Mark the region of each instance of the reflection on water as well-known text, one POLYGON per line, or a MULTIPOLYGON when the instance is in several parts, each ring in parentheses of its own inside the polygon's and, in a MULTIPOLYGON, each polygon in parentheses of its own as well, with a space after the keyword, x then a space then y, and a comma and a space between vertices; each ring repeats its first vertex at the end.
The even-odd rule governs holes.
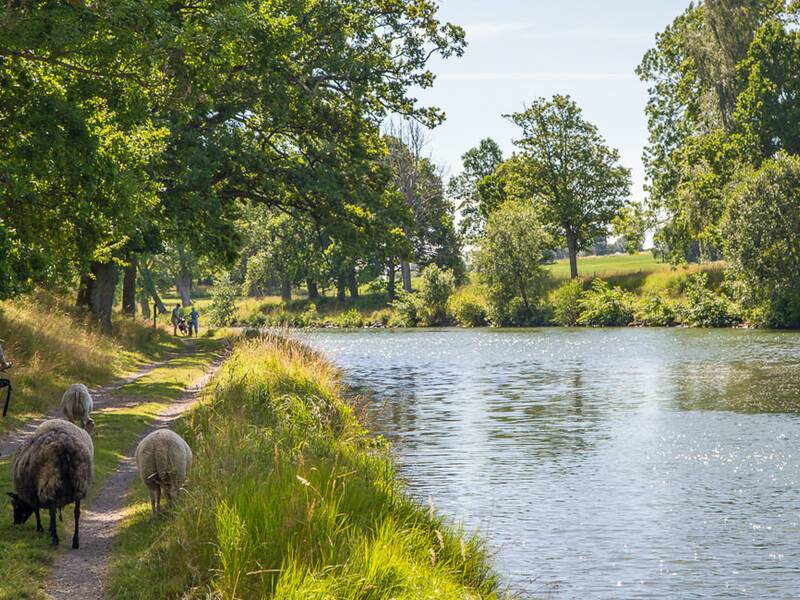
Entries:
POLYGON ((348 383, 372 397, 369 413, 372 429, 391 439, 411 492, 422 499, 431 495, 440 510, 483 531, 496 551, 497 567, 513 589, 565 598, 800 598, 800 454, 800 335, 775 332, 671 330, 546 330, 502 331, 483 330, 314 332, 303 337, 346 370, 348 383))

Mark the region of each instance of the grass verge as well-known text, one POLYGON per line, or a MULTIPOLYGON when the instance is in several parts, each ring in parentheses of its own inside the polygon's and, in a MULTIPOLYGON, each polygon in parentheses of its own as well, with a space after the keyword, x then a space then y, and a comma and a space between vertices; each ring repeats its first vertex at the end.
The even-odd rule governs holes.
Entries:
MULTIPOLYGON (((194 353, 176 358, 146 376, 115 391, 115 396, 130 400, 129 406, 104 410, 93 413, 96 425, 93 435, 95 450, 95 482, 93 490, 98 490, 108 476, 115 471, 123 456, 132 448, 140 434, 168 404, 180 398, 187 386, 201 377, 206 369, 222 348, 223 340, 198 338, 194 353)), ((0 555, 6 559, 0 562, 0 600, 45 598, 43 587, 47 583, 51 567, 59 551, 66 551, 72 530, 71 510, 64 510, 64 523, 58 523, 63 545, 60 549, 53 549, 49 544, 49 536, 35 534, 35 519, 31 519, 23 526, 13 526, 10 505, 4 501, 4 515, 0 522, 0 555)), ((3 457, 0 461, 0 490, 11 491, 10 470, 10 457, 3 457)))
POLYGON ((184 598, 220 598, 343 599, 498 598, 498 584, 482 541, 446 524, 441 517, 415 503, 401 490, 386 445, 370 436, 339 392, 338 373, 328 362, 296 342, 271 337, 242 342, 221 371, 208 401, 180 423, 179 429, 193 449, 195 457, 186 492, 173 513, 152 522, 143 489, 116 541, 109 597, 117 599, 184 598))

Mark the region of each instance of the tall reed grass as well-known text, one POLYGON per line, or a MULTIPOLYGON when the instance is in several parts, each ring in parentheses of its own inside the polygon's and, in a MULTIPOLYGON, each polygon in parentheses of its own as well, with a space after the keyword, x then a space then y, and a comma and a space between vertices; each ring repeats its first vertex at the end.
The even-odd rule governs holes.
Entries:
POLYGON ((195 452, 195 463, 186 490, 173 515, 151 524, 143 501, 119 538, 110 592, 112 598, 277 598, 283 599, 498 598, 498 584, 482 541, 450 525, 432 511, 415 503, 404 493, 385 445, 369 435, 339 391, 339 374, 328 362, 301 344, 274 336, 243 342, 223 368, 209 402, 183 422, 181 431, 195 452))

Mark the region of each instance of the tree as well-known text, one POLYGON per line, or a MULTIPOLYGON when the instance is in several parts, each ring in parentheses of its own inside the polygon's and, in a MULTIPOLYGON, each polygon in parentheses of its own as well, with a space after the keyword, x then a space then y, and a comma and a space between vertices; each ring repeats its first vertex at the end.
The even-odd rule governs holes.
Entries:
POLYGON ((461 55, 465 43, 462 29, 436 19, 436 6, 430 1, 355 0, 344 11, 339 0, 196 2, 187 5, 161 0, 143 4, 129 0, 99 3, 10 2, 0 18, 0 136, 7 141, 0 150, 0 229, 6 237, 0 263, 0 295, 15 295, 39 283, 65 282, 81 275, 80 299, 108 325, 118 265, 126 262, 138 237, 154 242, 135 252, 159 253, 167 242, 179 242, 186 250, 224 265, 236 259, 237 243, 235 225, 241 200, 312 214, 317 221, 372 220, 383 208, 382 194, 374 194, 371 177, 382 152, 378 126, 387 114, 396 112, 434 126, 444 118, 439 110, 420 106, 407 93, 411 87, 430 87, 434 78, 426 66, 431 57, 461 55))
POLYGON ((391 126, 385 139, 388 150, 387 163, 394 177, 394 184, 410 215, 410 219, 404 229, 405 234, 413 248, 413 254, 399 257, 404 291, 411 292, 411 280, 410 261, 414 260, 422 267, 432 264, 451 269, 459 280, 463 279, 465 272, 461 251, 461 241, 455 229, 453 204, 446 197, 441 172, 428 157, 423 156, 425 137, 422 129, 417 123, 391 126))
POLYGON ((772 327, 800 327, 800 291, 797 286, 800 276, 800 165, 800 157, 782 153, 765 162, 759 170, 743 172, 741 182, 732 194, 723 224, 728 273, 735 283, 734 289, 744 305, 761 313, 760 320, 772 327))
POLYGON ((784 132, 777 133, 785 123, 791 123, 791 114, 781 111, 793 102, 781 102, 779 98, 791 98, 791 85, 783 87, 793 76, 796 66, 787 55, 787 41, 793 35, 781 20, 786 3, 782 0, 708 0, 692 5, 656 38, 656 46, 647 52, 637 70, 639 77, 650 84, 647 113, 650 138, 644 154, 649 190, 649 209, 660 218, 656 242, 673 262, 696 259, 718 259, 723 242, 719 239, 719 225, 725 202, 723 191, 742 164, 756 164, 775 150, 769 147, 773 140, 783 138, 784 132))
POLYGON ((476 255, 476 264, 481 279, 487 287, 492 321, 495 325, 513 324, 522 325, 536 323, 539 318, 540 301, 546 290, 547 275, 542 266, 544 251, 552 242, 540 220, 538 211, 531 203, 508 201, 490 215, 476 255))
POLYGON ((434 263, 422 270, 420 286, 417 298, 418 303, 417 310, 417 316, 425 326, 437 326, 446 325, 449 318, 447 309, 448 301, 455 290, 455 279, 451 271, 439 267, 434 263))
POLYGON ((596 127, 583 118, 581 108, 568 96, 555 95, 551 100, 540 98, 524 111, 506 116, 522 129, 523 137, 514 143, 521 149, 519 163, 522 169, 521 177, 528 199, 536 207, 542 222, 555 237, 565 243, 569 253, 571 277, 578 277, 577 252, 590 246, 597 235, 607 235, 609 224, 626 204, 631 184, 630 171, 619 164, 619 152, 608 147, 596 127))
POLYGON ((485 226, 486 214, 481 196, 481 183, 494 174, 498 167, 503 161, 502 151, 495 141, 490 138, 482 139, 478 146, 467 151, 462 157, 462 173, 450 179, 448 186, 448 194, 455 200, 457 209, 461 215, 461 221, 460 226, 462 235, 468 240, 473 241, 477 240, 483 232, 485 226))

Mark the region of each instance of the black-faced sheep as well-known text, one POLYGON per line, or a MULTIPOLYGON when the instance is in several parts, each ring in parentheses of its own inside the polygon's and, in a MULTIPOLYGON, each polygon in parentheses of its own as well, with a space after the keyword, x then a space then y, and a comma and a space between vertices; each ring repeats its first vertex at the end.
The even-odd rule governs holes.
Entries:
POLYGON ((50 519, 49 530, 53 546, 59 543, 56 524, 56 511, 74 502, 75 526, 72 545, 74 549, 79 548, 79 533, 80 503, 87 495, 93 481, 93 443, 87 432, 64 420, 54 419, 40 424, 35 431, 18 449, 12 461, 12 477, 15 493, 11 493, 15 524, 25 523, 32 513, 36 515, 37 531, 43 531, 39 511, 43 508, 49 511, 50 519))
POLYGON ((160 503, 162 490, 170 506, 174 503, 177 492, 185 480, 192 463, 192 451, 183 438, 171 430, 161 429, 151 433, 142 440, 137 447, 135 455, 138 472, 143 482, 149 488, 152 510, 154 515, 160 512, 160 503))
POLYGON ((91 434, 94 428, 95 424, 94 420, 90 417, 93 407, 93 401, 88 389, 84 384, 77 383, 71 385, 64 394, 61 401, 61 407, 64 417, 71 422, 77 424, 91 434))

